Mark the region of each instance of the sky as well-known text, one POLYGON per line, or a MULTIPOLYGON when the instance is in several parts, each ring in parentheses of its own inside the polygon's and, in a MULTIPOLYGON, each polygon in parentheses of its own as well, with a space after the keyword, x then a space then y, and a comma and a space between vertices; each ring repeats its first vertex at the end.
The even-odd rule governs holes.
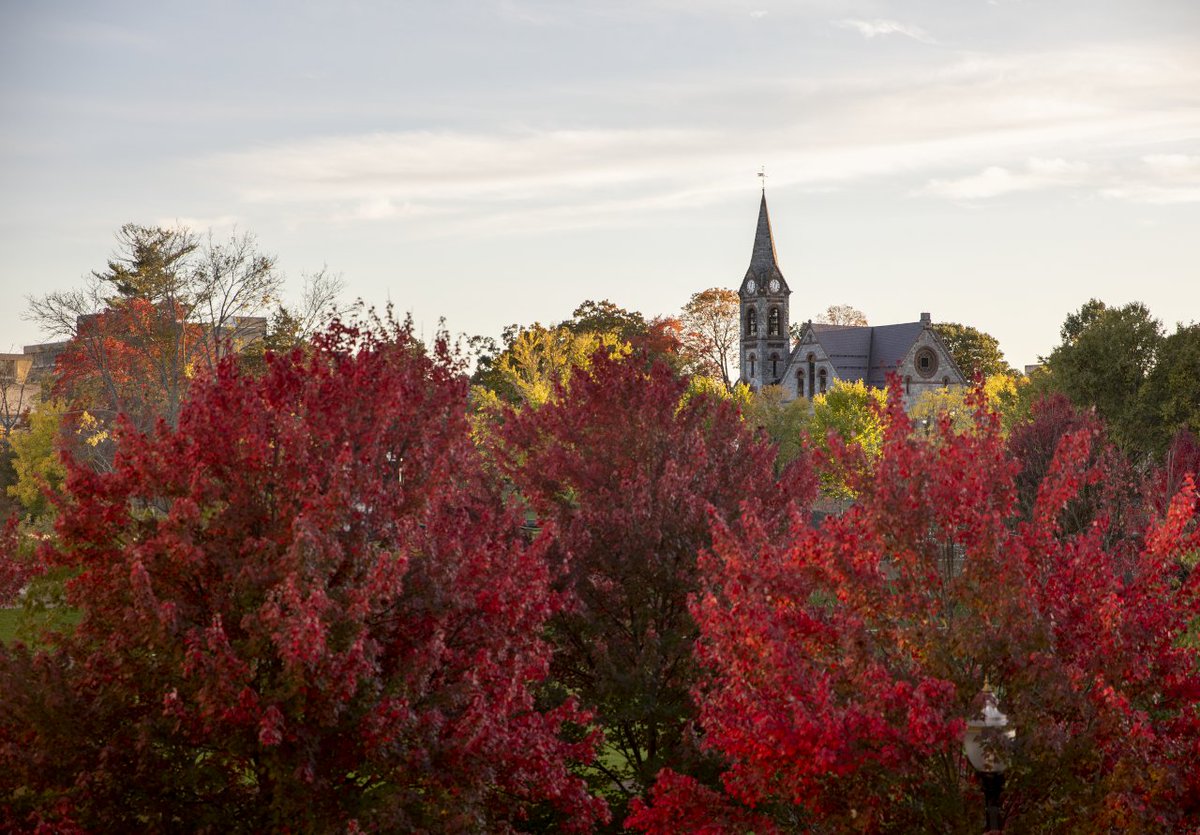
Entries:
POLYGON ((1140 300, 1169 328, 1200 319, 1200 8, 1196 0, 861 0, 608 0, 531 0, 22 2, 0 1, 0 352, 44 338, 23 315, 28 295, 77 287, 112 254, 121 224, 181 224, 219 236, 248 231, 278 262, 295 294, 305 274, 326 267, 344 278, 346 297, 411 313, 419 330, 498 336, 507 323, 560 322, 584 299, 606 299, 649 316, 676 314, 693 293, 715 285, 736 289, 749 263, 763 172, 780 263, 792 290, 791 321, 815 318, 832 303, 856 306, 875 324, 915 321, 923 311, 991 333, 1015 367, 1038 361, 1058 343, 1062 319, 1092 297, 1114 305, 1140 300))

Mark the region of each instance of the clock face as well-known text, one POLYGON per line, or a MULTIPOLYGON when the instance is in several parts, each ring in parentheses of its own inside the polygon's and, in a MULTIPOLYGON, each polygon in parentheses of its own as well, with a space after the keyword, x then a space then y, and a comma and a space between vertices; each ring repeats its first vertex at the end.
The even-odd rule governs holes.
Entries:
POLYGON ((772 279, 770 282, 770 288, 771 292, 776 293, 780 290, 780 283, 778 279, 772 279))
POLYGON ((747 291, 750 293, 755 293, 757 288, 756 283, 754 279, 749 279, 746 284, 747 291))

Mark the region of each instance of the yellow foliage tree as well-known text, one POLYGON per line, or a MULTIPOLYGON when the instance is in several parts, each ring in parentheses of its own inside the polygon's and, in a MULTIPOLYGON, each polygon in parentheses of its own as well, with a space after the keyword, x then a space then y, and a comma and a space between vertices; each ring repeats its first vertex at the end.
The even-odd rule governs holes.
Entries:
POLYGON ((65 470, 58 453, 58 437, 64 411, 63 403, 54 400, 30 415, 30 428, 28 432, 15 432, 7 438, 14 454, 13 467, 17 477, 17 482, 7 488, 9 495, 19 501, 29 517, 35 520, 50 514, 51 508, 44 491, 48 488, 58 492, 65 478, 65 470))
POLYGON ((547 328, 536 324, 519 332, 510 347, 497 359, 495 368, 504 390, 513 395, 517 401, 537 407, 549 401, 557 384, 569 385, 571 374, 577 369, 587 370, 596 351, 603 348, 611 359, 626 356, 630 353, 630 346, 613 334, 592 332, 576 333, 565 327, 547 328))

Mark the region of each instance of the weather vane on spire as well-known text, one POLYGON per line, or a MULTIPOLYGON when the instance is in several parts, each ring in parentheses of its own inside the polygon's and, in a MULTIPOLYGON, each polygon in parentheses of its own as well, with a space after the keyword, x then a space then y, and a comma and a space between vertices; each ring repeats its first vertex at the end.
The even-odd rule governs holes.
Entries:
POLYGON ((761 166, 760 171, 757 175, 760 179, 760 184, 762 189, 765 195, 765 184, 767 176, 765 172, 765 166, 761 166))

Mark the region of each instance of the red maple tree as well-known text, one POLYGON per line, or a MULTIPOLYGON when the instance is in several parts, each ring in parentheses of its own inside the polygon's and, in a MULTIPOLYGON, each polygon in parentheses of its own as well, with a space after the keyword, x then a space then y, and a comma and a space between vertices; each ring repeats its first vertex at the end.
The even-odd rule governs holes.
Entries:
POLYGON ((516 514, 482 476, 465 417, 466 384, 442 342, 429 354, 404 325, 334 326, 306 352, 271 357, 262 376, 249 376, 226 360, 212 378, 196 381, 175 431, 162 422, 148 435, 123 425, 112 472, 100 474, 72 462, 47 561, 79 570, 67 593, 84 617, 72 634, 49 636, 50 648, 0 647, 0 818, 8 827, 47 825, 107 830, 318 831, 359 827, 392 831, 505 831, 542 806, 556 811, 564 828, 587 829, 607 812, 567 770, 568 760, 589 760, 596 741, 581 730, 564 742, 565 724, 588 722, 569 700, 545 711, 535 704, 533 689, 547 674, 550 648, 539 638, 543 622, 560 608, 541 545, 527 546, 516 514))
POLYGON ((496 457, 541 523, 549 526, 547 556, 553 567, 566 569, 561 586, 569 594, 570 606, 552 620, 554 681, 595 712, 611 755, 598 760, 599 786, 619 807, 646 788, 663 765, 689 771, 703 770, 689 728, 696 711, 689 695, 696 673, 691 647, 697 630, 687 608, 687 596, 697 589, 697 556, 711 545, 711 520, 733 523, 747 507, 762 524, 781 522, 791 502, 811 500, 816 482, 803 459, 776 478, 773 445, 747 427, 730 402, 707 395, 684 400, 688 385, 663 364, 615 360, 599 353, 587 374, 573 377, 569 392, 540 407, 511 414, 502 430, 503 447, 496 457))
POLYGON ((1017 731, 1005 793, 1008 832, 1180 831, 1200 824, 1200 659, 1194 634, 1200 580, 1189 566, 1200 543, 1194 490, 1188 483, 1166 517, 1151 527, 1135 561, 1105 544, 1109 519, 1100 511, 1083 531, 1064 530, 1064 511, 1084 486, 1104 479, 1104 459, 1092 460, 1090 431, 1065 432, 1028 513, 1021 512, 1016 481, 1022 465, 1008 455, 995 418, 976 391, 974 428, 957 434, 944 418, 931 438, 916 437, 893 389, 882 455, 872 473, 853 468, 858 504, 814 530, 798 523, 782 541, 749 516, 741 535, 719 527, 712 553, 700 561, 704 587, 691 606, 702 633, 696 649, 705 674, 697 691, 704 746, 727 759, 722 794, 704 791, 687 777, 664 773, 649 803, 637 801, 628 825, 647 832, 672 832, 681 819, 738 820, 754 811, 757 832, 818 826, 824 831, 957 831, 976 827, 983 805, 961 751, 962 721, 976 692, 989 677, 1017 731))

